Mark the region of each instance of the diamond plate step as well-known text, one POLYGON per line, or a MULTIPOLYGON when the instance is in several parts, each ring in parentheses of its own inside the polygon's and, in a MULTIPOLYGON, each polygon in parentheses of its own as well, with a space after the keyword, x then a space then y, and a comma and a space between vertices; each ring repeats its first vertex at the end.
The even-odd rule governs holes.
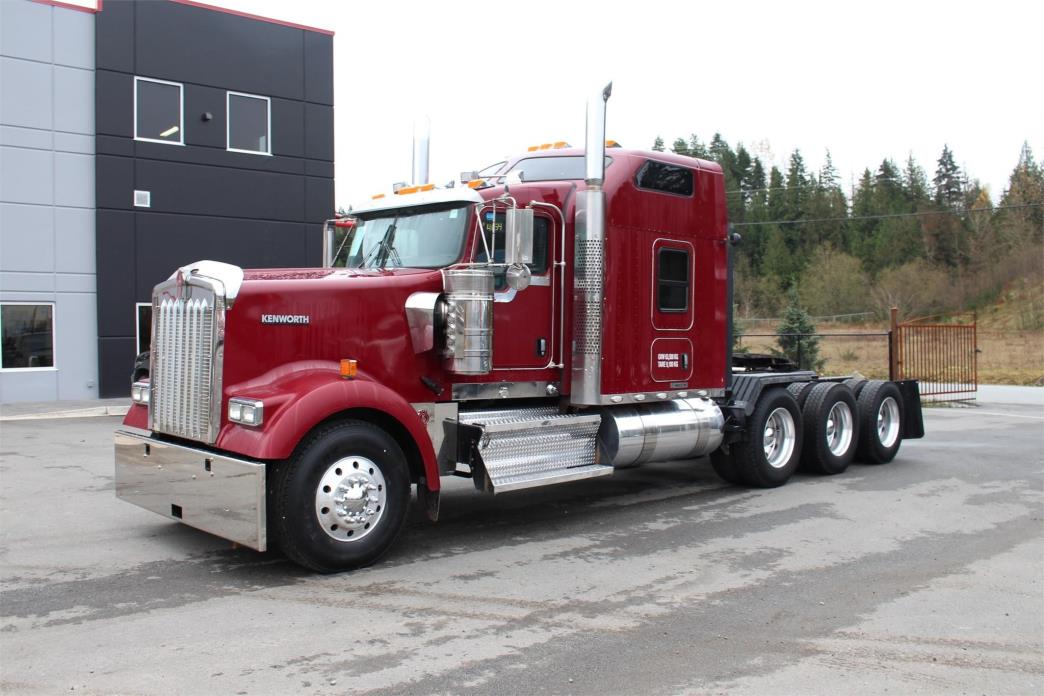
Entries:
POLYGON ((551 408, 460 413, 460 422, 481 427, 483 432, 478 449, 494 494, 612 474, 613 467, 596 464, 596 438, 601 419, 598 415, 561 414, 551 408))

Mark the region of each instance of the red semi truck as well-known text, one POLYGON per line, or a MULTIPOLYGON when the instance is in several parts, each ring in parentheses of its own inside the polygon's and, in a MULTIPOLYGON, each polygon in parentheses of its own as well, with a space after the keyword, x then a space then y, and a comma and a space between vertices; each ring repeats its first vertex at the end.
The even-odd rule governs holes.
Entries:
POLYGON ((133 406, 115 437, 117 497, 261 552, 274 545, 305 567, 329 573, 371 564, 391 546, 404 524, 413 485, 429 518, 437 520, 441 477, 468 476, 479 490, 498 493, 607 475, 644 462, 709 456, 716 471, 729 482, 762 488, 784 484, 799 466, 825 474, 841 473, 852 460, 890 462, 903 440, 924 435, 917 383, 821 377, 809 371, 759 368, 732 356, 730 245, 722 171, 713 163, 671 154, 604 147, 606 89, 589 104, 586 148, 539 150, 508 160, 491 176, 452 188, 411 187, 353 209, 341 268, 249 270, 209 260, 183 266, 154 290, 150 378, 132 385, 133 406))

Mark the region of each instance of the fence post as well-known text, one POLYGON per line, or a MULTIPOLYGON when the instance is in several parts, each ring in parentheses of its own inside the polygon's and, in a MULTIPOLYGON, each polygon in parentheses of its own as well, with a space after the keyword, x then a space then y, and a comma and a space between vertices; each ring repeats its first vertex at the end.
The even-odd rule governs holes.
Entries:
POLYGON ((893 306, 890 311, 889 346, 889 380, 894 381, 900 378, 900 354, 898 324, 898 308, 893 306))

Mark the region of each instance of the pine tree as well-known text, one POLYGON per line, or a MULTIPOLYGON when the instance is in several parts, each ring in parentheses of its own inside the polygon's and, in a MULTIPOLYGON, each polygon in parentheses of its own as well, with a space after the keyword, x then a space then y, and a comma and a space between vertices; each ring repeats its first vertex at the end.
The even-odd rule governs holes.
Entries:
POLYGON ((802 217, 804 213, 803 206, 807 194, 808 178, 804 160, 799 150, 795 150, 790 158, 786 180, 786 191, 784 217, 788 220, 796 220, 802 217))
POLYGON ((1008 248, 1023 248, 1030 244, 1038 244, 1044 241, 1044 167, 1035 161, 1033 153, 1028 143, 1024 143, 1020 152, 1018 163, 1009 178, 1009 183, 1000 200, 1000 205, 1003 209, 999 212, 998 225, 1008 248))
POLYGON ((701 142, 696 134, 691 134, 688 146, 690 154, 690 156, 702 159, 711 159, 711 154, 705 145, 701 142))
POLYGON ((659 136, 657 136, 652 147, 652 151, 663 152, 664 150, 664 143, 663 139, 659 136))
POLYGON ((916 161, 911 153, 908 157, 903 173, 903 186, 910 204, 910 211, 917 211, 930 201, 927 178, 925 172, 916 161))
POLYGON ((781 322, 777 329, 778 336, 777 342, 783 354, 801 369, 821 369, 823 361, 819 358, 819 338, 816 334, 815 326, 807 312, 801 306, 796 289, 791 289, 788 294, 788 303, 781 322))
POLYGON ((674 142, 672 146, 672 150, 675 154, 686 155, 690 154, 687 143, 683 138, 677 138, 674 142))
POLYGON ((933 179, 934 189, 935 203, 956 212, 960 210, 963 203, 963 192, 961 171, 954 161, 953 154, 945 144, 943 151, 937 163, 936 175, 933 179))

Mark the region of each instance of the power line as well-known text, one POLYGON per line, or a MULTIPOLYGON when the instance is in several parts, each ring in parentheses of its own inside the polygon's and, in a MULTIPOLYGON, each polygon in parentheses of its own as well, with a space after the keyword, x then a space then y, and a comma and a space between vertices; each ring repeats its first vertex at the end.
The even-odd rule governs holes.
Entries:
MULTIPOLYGON (((800 189, 819 189, 827 191, 838 191, 845 195, 841 184, 836 184, 832 186, 825 186, 820 182, 811 183, 794 186, 766 187, 766 188, 730 190, 725 192, 727 195, 736 194, 743 194, 763 192, 782 191, 800 189)), ((874 183, 883 182, 889 182, 902 184, 903 180, 899 178, 875 178, 874 183)))
POLYGON ((764 221, 762 222, 748 222, 732 223, 734 227, 741 227, 759 225, 773 225, 798 224, 828 222, 840 222, 907 217, 917 217, 935 215, 961 215, 973 213, 990 213, 1000 210, 1013 209, 1036 208, 1044 206, 1041 202, 1031 204, 1009 205, 978 209, 963 209, 958 211, 944 210, 886 214, 810 219, 764 221))

